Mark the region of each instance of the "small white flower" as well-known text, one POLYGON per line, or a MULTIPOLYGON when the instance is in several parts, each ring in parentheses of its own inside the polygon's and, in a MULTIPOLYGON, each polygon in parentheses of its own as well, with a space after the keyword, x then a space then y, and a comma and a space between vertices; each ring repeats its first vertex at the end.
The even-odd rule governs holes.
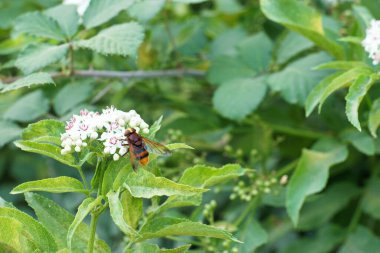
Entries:
POLYGON ((373 60, 373 64, 376 65, 380 62, 380 20, 371 20, 370 25, 367 29, 366 32, 366 36, 362 42, 362 44, 365 50, 369 55, 369 57, 373 60))
POLYGON ((80 16, 83 16, 84 13, 88 6, 89 6, 90 0, 64 0, 63 3, 64 4, 68 5, 71 4, 76 5, 78 6, 77 11, 80 16))
POLYGON ((81 150, 80 146, 76 146, 75 149, 76 152, 80 152, 81 150))
POLYGON ((116 152, 113 156, 113 160, 117 161, 117 159, 118 161, 120 157, 116 152))
POLYGON ((148 128, 144 128, 143 131, 144 134, 148 134, 149 133, 149 129, 148 128))

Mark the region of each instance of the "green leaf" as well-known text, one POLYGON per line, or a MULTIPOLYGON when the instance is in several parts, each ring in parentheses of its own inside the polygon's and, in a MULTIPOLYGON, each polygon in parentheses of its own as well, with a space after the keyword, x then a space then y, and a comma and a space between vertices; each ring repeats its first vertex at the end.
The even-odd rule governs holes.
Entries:
MULTIPOLYGON (((220 184, 229 180, 243 175, 246 171, 240 165, 236 164, 228 164, 220 168, 217 168, 204 165, 197 165, 193 167, 186 169, 179 181, 179 183, 189 185, 195 187, 210 187, 215 185, 220 184)), ((202 200, 202 194, 198 194, 194 196, 183 197, 185 196, 171 196, 160 206, 158 211, 162 211, 169 208, 185 206, 194 205, 199 205, 202 200)))
POLYGON ((194 149, 194 148, 184 143, 173 143, 165 145, 169 150, 184 149, 194 149))
POLYGON ((256 75, 255 71, 235 56, 223 55, 215 58, 212 62, 212 64, 207 73, 207 78, 210 83, 217 84, 225 83, 232 80, 240 78, 252 78, 256 75))
POLYGON ((126 252, 129 253, 186 253, 190 247, 191 246, 190 244, 181 246, 177 248, 171 249, 160 249, 158 245, 149 243, 138 243, 132 251, 132 249, 126 252))
POLYGON ((37 73, 34 73, 27 76, 19 79, 10 84, 4 86, 4 87, 0 92, 2 93, 26 87, 29 87, 37 85, 48 84, 55 84, 49 74, 41 72, 37 73))
POLYGON ((288 32, 285 37, 281 40, 279 47, 276 54, 277 61, 280 65, 285 63, 295 56, 304 51, 313 47, 314 45, 311 41, 298 34, 294 32, 288 32))
POLYGON ((113 54, 125 56, 137 56, 137 50, 142 42, 144 37, 144 32, 142 26, 134 22, 116 25, 115 25, 103 30, 98 34, 90 39, 77 41, 78 46, 90 49, 102 54, 109 55, 113 55, 113 54))
POLYGON ((331 94, 339 89, 344 87, 349 84, 353 81, 357 79, 360 75, 370 75, 372 71, 370 70, 366 67, 358 67, 349 70, 343 73, 339 76, 336 78, 324 88, 321 98, 320 98, 318 110, 320 112, 325 101, 331 94))
POLYGON ((133 237, 137 235, 137 232, 128 224, 126 222, 124 218, 124 209, 122 203, 119 198, 120 192, 120 190, 119 190, 115 192, 111 191, 107 194, 108 201, 110 209, 110 213, 112 218, 114 222, 121 231, 129 237, 133 237))
POLYGON ((18 35, 23 33, 34 36, 55 39, 60 41, 64 41, 65 37, 58 24, 54 19, 42 13, 36 12, 27 13, 19 17, 15 20, 14 31, 15 34, 18 35))
POLYGON ((380 197, 378 193, 379 193, 380 189, 380 181, 379 177, 374 179, 370 180, 367 184, 362 201, 362 207, 363 211, 371 216, 376 219, 380 219, 380 215, 379 211, 380 205, 380 197))
POLYGON ((17 125, 11 122, 5 121, 0 121, 0 147, 2 147, 8 143, 19 137, 22 131, 22 129, 17 125))
POLYGON ((160 12, 164 5, 165 4, 165 0, 157 0, 153 1, 149 0, 144 0, 136 2, 131 6, 131 7, 127 9, 129 15, 141 22, 146 22, 148 21, 154 17, 160 12))
POLYGON ((298 229, 305 230, 310 230, 315 229, 321 226, 326 223, 340 211, 346 207, 350 202, 353 198, 357 197, 360 192, 357 186, 350 182, 338 182, 328 187, 324 193, 319 196, 313 201, 307 202, 302 209, 299 222, 298 229), (323 208, 319 207, 323 206, 323 208))
POLYGON ((45 11, 44 14, 50 17, 56 21, 67 38, 70 38, 77 32, 79 24, 79 16, 77 10, 77 6, 75 5, 59 5, 45 11))
POLYGON ((240 59, 256 72, 260 73, 267 70, 271 61, 272 55, 273 43, 270 39, 263 31, 253 36, 247 38, 240 43, 239 42, 238 49, 239 59, 240 59))
POLYGON ((264 244, 268 241, 268 235, 267 233, 257 221, 255 221, 253 217, 251 217, 245 222, 239 230, 237 236, 240 240, 244 242, 243 244, 239 245, 238 244, 239 251, 237 252, 244 253, 248 253, 255 252, 256 249, 260 246, 264 244))
MULTIPOLYGON (((0 218, 6 217, 14 219, 18 221, 22 226, 22 231, 18 234, 21 235, 27 233, 30 237, 29 239, 36 245, 38 249, 44 252, 53 252, 57 251, 57 246, 54 239, 44 227, 38 222, 28 215, 14 208, 2 207, 0 210, 0 218)), ((2 224, 2 230, 5 230, 5 232, 11 232, 13 229, 7 230, 3 227, 6 224, 0 222, 2 224)))
POLYGON ((247 36, 247 34, 245 30, 240 26, 235 27, 227 30, 223 32, 214 39, 211 44, 210 55, 211 53, 211 59, 214 59, 219 56, 224 55, 228 55, 233 56, 237 55, 237 48, 236 48, 239 42, 243 41, 247 36))
POLYGON ((316 144, 316 149, 319 150, 322 145, 324 152, 304 149, 296 169, 289 182, 286 194, 286 205, 287 211, 294 225, 297 225, 299 218, 299 213, 306 198, 311 195, 319 192, 324 188, 327 182, 329 169, 332 166, 343 161, 347 158, 348 152, 346 146, 341 144, 326 140, 316 144))
POLYGON ((261 78, 247 79, 249 78, 234 79, 224 83, 220 86, 218 88, 214 94, 213 101, 214 106, 219 113, 225 117, 230 119, 237 120, 241 120, 254 111, 259 105, 264 98, 266 93, 267 87, 266 83, 264 78, 260 77, 261 78))
POLYGON ((205 2, 210 0, 173 0, 173 2, 184 3, 189 4, 200 3, 205 2))
POLYGON ((22 137, 23 140, 37 140, 39 139, 47 136, 60 138, 61 134, 65 131, 65 124, 61 121, 51 119, 47 119, 45 120, 41 120, 35 123, 27 125, 29 126, 23 130, 22 137))
POLYGON ((311 91, 307 97, 305 104, 305 109, 306 117, 307 117, 311 114, 314 109, 318 104, 321 99, 321 98, 326 87, 333 81, 343 73, 341 72, 337 72, 333 74, 328 76, 318 83, 311 91))
POLYGON ((24 96, 20 98, 13 104, 4 112, 3 118, 15 121, 25 122, 29 122, 35 120, 44 115, 49 111, 49 99, 45 97, 44 93, 40 90, 36 90, 36 91, 29 93, 24 96))
POLYGON ((67 246, 69 251, 73 250, 72 249, 72 243, 74 235, 79 226, 87 215, 96 207, 100 204, 101 204, 102 197, 100 196, 95 199, 91 197, 85 199, 78 208, 78 210, 73 221, 69 227, 68 229, 67 236, 67 246))
MULTIPOLYGON (((163 177, 157 177, 153 174, 143 169, 139 169, 136 173, 131 171, 130 166, 127 166, 129 173, 125 176, 121 178, 123 178, 122 182, 124 182, 123 186, 131 193, 131 195, 137 198, 151 198, 155 196, 167 196, 178 195, 189 196, 193 195, 207 191, 206 189, 197 188, 193 187, 183 184, 176 183, 170 180, 163 177)), ((118 174, 119 180, 120 180, 119 176, 123 174, 118 174)), ((118 181, 118 180, 115 180, 115 184, 118 181)), ((124 168, 124 172, 127 167, 124 168)))
POLYGON ((356 230, 351 234, 348 236, 345 242, 338 252, 341 253, 348 253, 369 252, 377 252, 380 247, 380 238, 378 237, 372 232, 367 228, 362 226, 358 226, 356 230))
POLYGON ((305 102, 308 95, 315 85, 321 81, 329 72, 327 71, 313 71, 312 68, 317 65, 330 59, 325 53, 314 53, 289 64, 285 69, 279 72, 269 75, 267 81, 272 90, 275 91, 280 92, 283 98, 288 102, 292 104, 298 104, 303 105, 305 102))
POLYGON ((360 67, 367 67, 365 63, 358 61, 330 61, 332 62, 323 63, 319 65, 314 68, 316 70, 330 69, 343 70, 349 70, 353 68, 360 67))
POLYGON ((66 55, 69 45, 67 44, 57 45, 59 46, 44 44, 40 44, 37 46, 30 46, 23 50, 15 62, 15 66, 20 69, 26 74, 29 74, 36 71, 40 70, 45 67, 62 59, 66 55))
POLYGON ((340 135, 341 138, 346 141, 350 143, 359 151, 366 155, 370 156, 375 154, 375 143, 371 136, 364 132, 360 132, 350 129, 343 131, 340 135))
MULTIPOLYGON (((58 161, 71 167, 78 168, 78 163, 73 155, 71 154, 62 155, 61 152, 61 147, 58 146, 54 144, 25 140, 21 140, 14 142, 16 146, 25 151, 44 155, 54 159, 58 161)), ((56 140, 59 141, 59 139, 56 140)))
POLYGON ((27 182, 17 186, 11 192, 11 194, 17 194, 26 192, 37 191, 50 192, 54 193, 75 192, 81 192, 87 194, 89 193, 88 190, 85 190, 82 183, 78 180, 74 178, 64 176, 60 176, 62 177, 50 178, 27 182))
POLYGON ((369 114, 368 123, 368 127, 372 135, 372 136, 377 137, 376 131, 380 125, 380 98, 379 98, 375 100, 372 105, 369 114))
POLYGON ((100 25, 108 21, 117 15, 123 10, 127 9, 131 5, 136 1, 132 0, 92 0, 90 3, 83 16, 83 22, 86 28, 89 29, 100 25))
POLYGON ((160 129, 161 128, 161 124, 163 117, 164 116, 160 116, 160 118, 153 123, 150 127, 149 129, 149 133, 148 137, 151 139, 154 139, 156 134, 160 129))
MULTIPOLYGON (((55 203, 55 202, 35 193, 25 193, 26 200, 29 206, 33 208, 39 220, 45 227, 54 237, 59 249, 62 249, 66 247, 66 241, 68 230, 74 219, 73 215, 55 203)), ((85 223, 80 223, 77 229, 72 243, 73 247, 73 252, 86 252, 87 248, 87 243, 89 239, 90 231, 89 227, 85 223)), ((110 252, 108 245, 103 241, 96 239, 94 249, 95 252, 110 252)))
POLYGON ((145 240, 153 238, 171 236, 201 236, 210 237, 228 240, 231 240, 235 242, 240 242, 229 233, 221 229, 185 219, 174 218, 170 217, 159 217, 151 220, 141 228, 139 241, 145 240))
POLYGON ((306 37, 338 59, 342 59, 344 54, 342 47, 324 35, 321 15, 315 10, 307 6, 304 2, 295 0, 262 0, 260 3, 262 12, 272 21, 279 23, 296 32, 297 32, 306 37))
POLYGON ((361 132, 361 128, 359 120, 359 107, 364 97, 368 92, 375 80, 372 76, 370 76, 360 75, 350 87, 347 96, 345 97, 346 103, 346 114, 348 119, 354 127, 355 126, 361 132))
POLYGON ((86 81, 84 82, 76 82, 67 84, 58 92, 54 98, 53 102, 53 106, 55 111, 58 115, 63 115, 71 110, 81 103, 85 101, 92 96, 92 92, 94 88, 90 82, 86 81))
POLYGON ((38 250, 34 242, 29 239, 33 236, 24 230, 24 225, 15 218, 0 216, 0 222, 1 226, 0 233, 0 245, 5 246, 5 250, 2 246, 0 249, 4 252, 34 252, 38 250))
POLYGON ((141 218, 143 214, 143 200, 140 198, 136 198, 131 195, 129 191, 126 190, 121 193, 120 202, 121 200, 123 211, 123 216, 125 221, 134 229, 136 229, 141 218))

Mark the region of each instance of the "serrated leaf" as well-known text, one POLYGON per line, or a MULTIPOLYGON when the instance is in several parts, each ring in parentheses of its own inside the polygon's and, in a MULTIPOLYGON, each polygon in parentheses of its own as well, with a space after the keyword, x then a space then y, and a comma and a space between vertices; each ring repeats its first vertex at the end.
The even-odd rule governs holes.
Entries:
POLYGON ((42 143, 34 141, 24 140, 21 140, 14 142, 16 146, 24 151, 41 154, 47 156, 56 160, 71 167, 78 168, 78 164, 74 156, 71 154, 62 155, 61 152, 61 147, 58 146, 50 143, 42 143))
POLYGON ((26 192, 40 191, 47 192, 57 193, 72 192, 81 192, 88 195, 89 191, 83 188, 83 184, 77 179, 65 176, 60 177, 43 179, 42 180, 30 181, 19 185, 12 190, 10 194, 18 194, 26 192))
POLYGON ((176 183, 175 182, 163 177, 157 177, 153 174, 143 169, 140 169, 135 173, 131 171, 130 167, 128 167, 129 172, 124 178, 124 182, 123 186, 131 193, 131 195, 137 198, 151 198, 155 196, 167 196, 178 195, 189 196, 208 191, 205 189, 192 187, 184 184, 176 183))
POLYGON ((85 199, 78 208, 78 210, 73 221, 69 227, 68 229, 67 236, 67 246, 69 251, 72 251, 72 241, 75 233, 79 226, 87 215, 97 206, 101 203, 102 198, 100 195, 98 198, 94 199, 91 197, 85 199))
POLYGON ((160 249, 158 245, 149 243, 138 243, 132 251, 132 249, 126 252, 127 253, 186 253, 190 247, 191 246, 190 244, 181 246, 173 249, 160 249))
POLYGON ((125 220, 133 229, 136 229, 141 218, 143 214, 143 200, 140 198, 136 198, 131 195, 129 191, 126 190, 121 193, 120 200, 122 204, 124 221, 125 220))
POLYGON ((63 115, 68 112, 79 104, 83 102, 92 96, 92 92, 94 88, 92 84, 86 81, 87 82, 76 82, 65 85, 55 96, 53 101, 53 105, 55 112, 59 115, 63 115))
POLYGON ((151 139, 155 139, 154 138, 157 132, 161 128, 161 124, 162 122, 163 116, 159 116, 161 117, 157 120, 150 126, 149 131, 148 137, 151 139))
POLYGON ((55 84, 49 74, 41 72, 37 73, 34 73, 27 76, 19 79, 10 84, 5 85, 3 89, 1 90, 0 91, 2 93, 26 87, 28 87, 45 84, 55 84))
POLYGON ((49 9, 44 12, 44 14, 50 17, 56 21, 67 38, 70 38, 77 32, 79 24, 79 16, 77 10, 77 6, 75 5, 68 5, 64 4, 66 5, 59 5, 49 9))
POLYGON ((49 99, 45 97, 44 93, 40 90, 36 90, 36 91, 29 93, 24 96, 20 98, 13 104, 4 112, 3 118, 15 121, 25 122, 29 122, 35 120, 44 115, 49 111, 49 99))
POLYGON ((304 51, 313 47, 314 45, 311 41, 300 35, 294 32, 288 32, 285 37, 281 40, 279 47, 276 54, 277 62, 281 64, 285 63, 293 57, 304 51))
MULTIPOLYGON (((45 227, 54 237, 59 249, 62 249, 66 247, 66 241, 68 230, 74 219, 73 215, 61 207, 53 201, 42 196, 34 193, 26 193, 25 196, 26 200, 31 208, 33 208, 39 220, 45 227)), ((86 252, 87 248, 87 243, 89 239, 90 231, 89 227, 85 224, 81 223, 78 227, 73 240, 73 252, 86 252)), ((97 239, 95 240, 94 251, 97 252, 110 252, 108 245, 103 241, 97 239)))
POLYGON ((318 110, 320 112, 325 101, 331 94, 339 89, 344 87, 349 84, 353 81, 357 79, 360 75, 372 75, 371 70, 366 67, 358 67, 349 70, 343 73, 339 76, 336 78, 324 88, 321 98, 320 98, 318 110))
MULTIPOLYGON (((22 232, 20 231, 19 235, 26 233, 31 236, 30 238, 37 247, 40 250, 44 252, 53 252, 57 251, 57 246, 54 239, 44 227, 38 222, 28 215, 14 208, 4 207, 0 207, 0 218, 5 217, 15 219, 22 225, 22 232)), ((5 232, 11 232, 11 230, 7 230, 3 226, 6 224, 0 222, 3 225, 1 230, 5 230, 5 232)))
POLYGON ((184 235, 191 236, 201 236, 217 238, 221 239, 230 240, 236 242, 241 242, 238 240, 229 233, 221 229, 185 219, 174 218, 168 217, 160 217, 154 219, 150 221, 145 225, 141 228, 139 241, 155 238, 170 236, 180 236, 184 235))
POLYGON ((298 227, 297 228, 301 230, 310 230, 315 229, 321 226, 326 223, 340 211, 346 207, 350 202, 353 198, 357 197, 360 192, 357 186, 350 182, 338 182, 328 187, 324 193, 319 196, 313 201, 305 203, 304 207, 302 208, 298 227), (323 206, 323 208, 319 207, 323 206))
POLYGON ((326 87, 334 80, 343 73, 341 72, 337 72, 333 74, 328 76, 318 83, 311 91, 307 97, 306 101, 305 102, 305 112, 307 118, 311 113, 318 104, 321 98, 326 87))
POLYGON ((289 64, 285 69, 279 72, 269 75, 267 81, 270 87, 273 91, 280 92, 283 98, 288 102, 292 104, 298 104, 303 105, 305 102, 308 95, 315 85, 321 81, 322 79, 326 77, 329 71, 313 71, 312 69, 314 66, 326 61, 328 61, 331 59, 324 53, 314 53, 289 64))
POLYGON ((22 129, 17 125, 11 122, 5 121, 0 121, 0 147, 2 147, 8 143, 12 141, 21 135, 22 129))
MULTIPOLYGON (((204 165, 197 165, 193 167, 186 169, 179 181, 180 183, 196 187, 210 187, 215 185, 220 184, 231 179, 236 178, 243 175, 246 171, 240 165, 236 164, 228 164, 220 168, 217 168, 204 165)), ((162 211, 169 208, 176 207, 195 205, 199 205, 202 200, 202 194, 198 194, 194 196, 183 197, 185 196, 174 196, 170 197, 160 206, 158 211, 162 211)))
POLYGON ((247 37, 247 32, 240 26, 234 26, 236 27, 224 31, 220 34, 212 41, 210 51, 211 58, 212 60, 219 56, 224 55, 228 55, 232 56, 237 55, 237 51, 236 46, 247 37))
POLYGON ((184 149, 194 149, 194 148, 184 143, 173 143, 165 145, 169 150, 184 149))
POLYGON ((346 146, 329 140, 325 140, 317 144, 314 150, 310 150, 304 149, 296 169, 289 182, 286 194, 286 205, 287 211, 295 227, 298 223, 299 217, 299 213, 303 204, 307 197, 320 191, 324 188, 327 182, 329 169, 332 166, 343 161, 347 158, 348 152, 346 146))
POLYGON ((267 90, 267 85, 263 77, 256 78, 234 79, 224 83, 220 86, 218 88, 214 94, 213 101, 214 106, 219 113, 225 117, 230 119, 237 120, 241 120, 254 111, 259 105, 264 98, 267 90))
POLYGON ((272 55, 273 43, 270 39, 263 31, 259 33, 249 37, 245 39, 237 46, 239 58, 244 62, 257 73, 261 73, 267 70, 271 61, 272 55))
POLYGON ((256 249, 268 241, 268 234, 260 224, 251 217, 245 222, 239 230, 238 234, 237 235, 240 240, 244 242, 243 244, 239 245, 238 244, 239 253, 246 253, 255 252, 256 249))
MULTIPOLYGON (((24 225, 15 218, 0 216, 0 222, 1 226, 0 233, 0 245, 5 245, 5 249, 4 252, 33 252, 37 250, 35 243, 29 239, 33 236, 24 230, 24 225)), ((3 250, 3 246, 2 248, 1 249, 3 250)))
POLYGON ((69 47, 68 44, 57 45, 59 46, 44 44, 40 44, 37 46, 33 45, 28 47, 23 51, 21 53, 17 58, 15 62, 15 66, 20 69, 26 74, 29 74, 36 71, 40 70, 45 67, 62 59, 66 54, 69 47))
POLYGON ((122 203, 119 198, 120 192, 120 190, 119 190, 115 192, 111 191, 107 194, 108 201, 110 209, 110 213, 112 218, 114 222, 121 231, 125 234, 130 237, 138 235, 137 234, 137 233, 129 224, 128 225, 124 219, 124 209, 122 203))
POLYGON ((330 39, 324 34, 321 15, 315 10, 305 4, 304 2, 295 0, 262 0, 260 3, 262 12, 264 13, 266 17, 273 21, 281 24, 292 30, 301 34, 306 37, 338 59, 343 58, 344 54, 342 47, 330 39))
POLYGON ((372 135, 372 136, 377 137, 376 131, 380 125, 380 98, 379 98, 375 100, 372 105, 369 114, 368 123, 368 127, 372 135))
POLYGON ((315 70, 330 69, 343 70, 347 70, 358 67, 367 67, 365 63, 358 61, 330 61, 332 62, 323 63, 319 65, 314 68, 315 70))
POLYGON ((57 22, 52 18, 39 12, 34 12, 30 13, 27 13, 19 17, 15 20, 14 31, 16 35, 24 33, 34 36, 55 39, 61 41, 65 41, 65 37, 62 32, 57 22))
POLYGON ((165 3, 165 0, 156 0, 154 1, 150 0, 142 0, 144 1, 139 1, 134 3, 131 7, 127 9, 129 15, 135 18, 139 21, 142 22, 146 22, 148 21, 158 14, 163 7, 165 3))
POLYGON ((346 115, 351 124, 356 127, 361 132, 361 128, 359 120, 359 107, 364 97, 368 92, 375 80, 372 76, 370 76, 360 75, 350 87, 348 93, 345 98, 346 102, 346 115))
POLYGON ((341 138, 346 141, 350 143, 359 151, 366 155, 370 156, 375 154, 375 143, 371 136, 365 132, 359 132, 352 129, 353 130, 350 129, 343 131, 340 135, 341 138))
POLYGON ((379 220, 380 218, 379 207, 380 209, 380 197, 378 193, 379 193, 380 189, 380 180, 379 178, 375 178, 367 182, 367 183, 362 201, 362 207, 363 211, 374 218, 379 220))
POLYGON ((142 42, 144 37, 144 32, 142 26, 134 22, 116 25, 115 25, 103 30, 98 34, 90 39, 78 41, 76 45, 82 47, 90 49, 102 54, 109 55, 136 56, 138 48, 142 42))
POLYGON ((212 64, 207 73, 207 78, 210 83, 216 84, 220 84, 225 83, 231 80, 243 78, 253 78, 256 74, 256 72, 243 62, 235 56, 226 55, 222 55, 215 58, 212 62, 212 64))
POLYGON ((345 242, 338 252, 341 253, 345 253, 372 252, 376 252, 380 247, 380 238, 367 228, 360 225, 359 225, 353 233, 348 236, 345 242))
POLYGON ((41 120, 35 123, 27 125, 29 126, 23 130, 22 137, 23 140, 34 140, 47 136, 60 138, 61 132, 62 134, 65 130, 65 124, 61 121, 51 119, 47 119, 45 120, 41 120))
POLYGON ((114 17, 119 14, 119 12, 126 9, 136 1, 132 0, 92 0, 86 10, 83 16, 83 22, 86 28, 89 29, 100 25, 106 22, 114 17))

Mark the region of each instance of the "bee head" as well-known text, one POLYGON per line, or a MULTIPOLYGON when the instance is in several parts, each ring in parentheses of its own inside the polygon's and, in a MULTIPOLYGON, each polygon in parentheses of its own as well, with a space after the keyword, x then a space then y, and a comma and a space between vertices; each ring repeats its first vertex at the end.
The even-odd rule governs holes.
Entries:
POLYGON ((131 134, 136 132, 137 131, 133 128, 127 128, 124 134, 126 136, 132 135, 131 134))

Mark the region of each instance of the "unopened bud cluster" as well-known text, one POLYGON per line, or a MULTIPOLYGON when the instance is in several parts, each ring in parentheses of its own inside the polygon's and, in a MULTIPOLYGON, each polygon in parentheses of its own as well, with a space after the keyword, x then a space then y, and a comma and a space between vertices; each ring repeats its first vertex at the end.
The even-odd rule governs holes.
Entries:
POLYGON ((66 124, 65 133, 61 134, 61 144, 62 148, 61 153, 63 155, 73 152, 80 152, 83 148, 87 147, 90 142, 97 141, 102 145, 104 154, 108 155, 112 155, 114 160, 117 160, 127 152, 127 142, 124 135, 125 131, 128 127, 132 127, 138 132, 145 134, 149 133, 149 126, 133 109, 128 112, 120 111, 113 107, 108 107, 100 113, 84 110, 81 111, 79 115, 73 115, 71 119, 66 124))

